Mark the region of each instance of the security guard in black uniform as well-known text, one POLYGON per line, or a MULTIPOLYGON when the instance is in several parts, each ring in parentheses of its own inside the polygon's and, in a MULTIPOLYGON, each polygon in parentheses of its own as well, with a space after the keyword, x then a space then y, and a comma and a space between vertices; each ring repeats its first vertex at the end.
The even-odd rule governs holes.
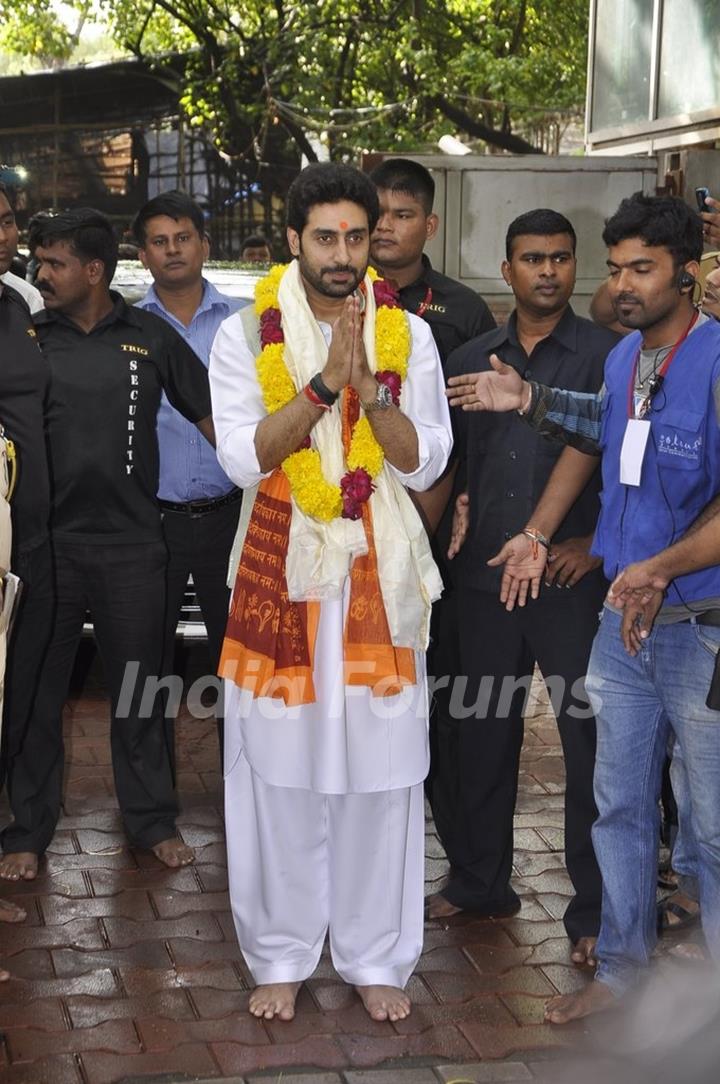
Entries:
POLYGON ((14 822, 4 831, 0 877, 32 879, 37 873, 38 856, 49 846, 59 814, 63 771, 62 711, 86 610, 90 610, 111 693, 112 720, 111 739, 116 792, 130 842, 151 849, 164 864, 174 867, 193 861, 194 854, 176 835, 177 800, 159 698, 151 695, 161 668, 165 598, 166 553, 156 495, 158 483, 157 411, 163 389, 171 402, 213 442, 207 371, 194 353, 163 319, 129 306, 108 288, 117 262, 117 243, 109 222, 97 212, 81 208, 40 222, 33 240, 40 265, 37 281, 47 309, 36 317, 36 331, 52 377, 47 427, 52 486, 52 533, 56 563, 57 603, 51 638, 24 743, 14 765, 11 797, 14 822))

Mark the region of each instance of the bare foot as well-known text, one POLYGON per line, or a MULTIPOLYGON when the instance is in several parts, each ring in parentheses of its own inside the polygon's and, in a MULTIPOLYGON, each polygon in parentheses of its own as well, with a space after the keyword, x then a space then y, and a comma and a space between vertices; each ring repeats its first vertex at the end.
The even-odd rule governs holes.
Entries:
POLYGON ((0 862, 0 878, 15 881, 22 879, 31 880, 36 878, 38 870, 38 855, 31 852, 6 853, 0 862))
POLYGON ((4 970, 5 969, 0 969, 0 982, 6 982, 10 977, 10 973, 4 970))
POLYGON ((368 1013, 373 1020, 380 1021, 388 1020, 393 1021, 404 1019, 411 1013, 411 1003, 409 997, 399 988, 381 985, 355 986, 368 1013))
POLYGON ((192 863, 195 859, 195 852, 178 837, 172 837, 157 844, 151 848, 153 854, 164 864, 170 868, 178 868, 192 863))
POLYGON ((597 966, 597 960, 595 956, 595 949, 597 941, 596 937, 585 936, 580 938, 573 946, 571 953, 571 959, 573 963, 579 966, 587 966, 593 968, 597 966))
POLYGON ((436 893, 427 897, 425 904, 425 914, 428 919, 437 919, 450 917, 462 913, 462 908, 454 905, 449 901, 440 893, 436 893))
POLYGON ((26 912, 23 908, 19 907, 7 900, 0 899, 0 922, 15 923, 24 921, 27 916, 26 912))
POLYGON ((295 1003, 301 982, 293 982, 291 983, 283 983, 259 985, 251 993, 249 1003, 249 1011, 252 1015, 269 1020, 275 1017, 285 1021, 293 1020, 295 1013, 295 1003))
POLYGON ((564 1024, 572 1020, 581 1018, 610 1009, 617 1004, 617 999, 608 986, 598 981, 593 981, 581 991, 573 994, 554 997, 545 1006, 545 1021, 556 1024, 564 1024))

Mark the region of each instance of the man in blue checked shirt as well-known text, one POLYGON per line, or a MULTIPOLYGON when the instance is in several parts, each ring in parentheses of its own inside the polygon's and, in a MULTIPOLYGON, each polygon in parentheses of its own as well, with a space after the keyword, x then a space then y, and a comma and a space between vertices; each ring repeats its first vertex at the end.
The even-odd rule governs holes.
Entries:
MULTIPOLYGON (((159 496, 169 557, 164 657, 166 670, 172 667, 175 633, 188 580, 191 574, 207 631, 211 664, 214 671, 219 659, 228 611, 227 564, 239 517, 241 494, 220 467, 214 450, 163 396, 158 416, 160 459, 159 496)), ((201 208, 184 193, 171 191, 151 199, 138 213, 132 226, 142 263, 155 281, 138 305, 162 317, 181 335, 207 367, 214 336, 223 321, 247 303, 220 293, 201 273, 210 249, 201 208)), ((222 723, 219 719, 220 744, 222 750, 222 723)))

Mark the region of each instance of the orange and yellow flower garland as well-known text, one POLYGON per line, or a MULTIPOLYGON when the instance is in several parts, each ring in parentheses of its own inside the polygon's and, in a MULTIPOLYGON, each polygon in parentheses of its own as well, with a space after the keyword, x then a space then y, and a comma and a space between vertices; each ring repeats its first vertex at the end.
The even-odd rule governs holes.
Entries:
MULTIPOLYGON (((358 518, 374 487, 371 482, 382 470, 385 455, 364 415, 354 424, 346 459, 348 471, 339 485, 330 484, 324 476, 319 451, 311 446, 300 447, 281 463, 294 499, 303 513, 326 523, 337 517, 358 518)), ((284 337, 278 295, 279 283, 288 265, 278 265, 256 284, 255 309, 260 319, 261 352, 256 359, 256 369, 266 409, 274 414, 299 394, 284 360, 284 337)), ((391 287, 370 270, 377 307, 376 312, 375 341, 377 364, 376 379, 390 386, 395 404, 399 405, 400 386, 407 374, 411 343, 407 317, 391 287)))

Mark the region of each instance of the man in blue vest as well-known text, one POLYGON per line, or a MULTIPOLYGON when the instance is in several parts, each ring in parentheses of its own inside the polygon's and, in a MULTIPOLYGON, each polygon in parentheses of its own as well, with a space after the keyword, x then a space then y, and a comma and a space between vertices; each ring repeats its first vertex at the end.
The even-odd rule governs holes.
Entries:
MULTIPOLYGON (((569 442, 523 532, 509 541, 491 563, 505 565, 501 597, 509 609, 539 591, 551 535, 594 468, 592 453, 602 453, 603 505, 593 545, 611 581, 627 564, 644 560, 679 539, 720 490, 720 325, 697 311, 691 301, 703 244, 702 221, 681 199, 637 195, 622 202, 602 234, 609 249, 610 292, 619 320, 634 331, 615 347, 605 363, 605 387, 598 396, 579 395, 522 381, 514 370, 497 363, 495 373, 454 378, 450 402, 466 409, 519 410, 535 428, 569 442)), ((592 833, 603 880, 603 899, 595 981, 579 993, 553 999, 546 1009, 546 1019, 558 1024, 608 1008, 637 983, 649 961, 656 937, 655 885, 659 823, 658 798, 664 756, 670 734, 675 733, 687 771, 693 835, 696 839, 703 929, 711 956, 720 961, 720 714, 705 704, 720 643, 720 566, 693 570, 672 580, 653 629, 632 656, 621 639, 622 612, 607 600, 588 668, 587 689, 598 719, 598 743, 594 784, 599 816, 592 833)))

